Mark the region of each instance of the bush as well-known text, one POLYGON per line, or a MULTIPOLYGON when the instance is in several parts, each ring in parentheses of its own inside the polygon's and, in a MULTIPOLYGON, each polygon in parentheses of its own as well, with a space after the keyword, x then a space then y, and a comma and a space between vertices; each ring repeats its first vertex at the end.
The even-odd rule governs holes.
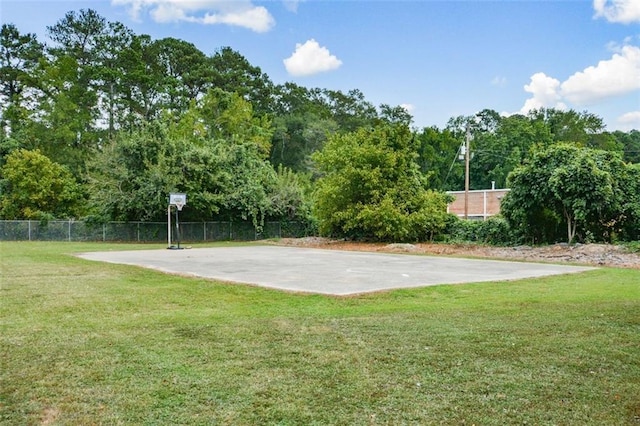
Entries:
POLYGON ((506 220, 500 216, 493 216, 485 220, 464 220, 452 215, 447 225, 445 232, 448 242, 466 242, 496 245, 508 245, 518 243, 517 238, 506 220))

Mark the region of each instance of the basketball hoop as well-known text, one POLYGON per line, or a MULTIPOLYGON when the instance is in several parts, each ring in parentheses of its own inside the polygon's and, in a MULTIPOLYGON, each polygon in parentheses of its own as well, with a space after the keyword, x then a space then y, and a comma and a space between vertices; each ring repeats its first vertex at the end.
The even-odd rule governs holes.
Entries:
POLYGON ((170 196, 169 204, 172 205, 176 206, 177 210, 180 212, 186 203, 186 194, 182 193, 171 193, 170 196))
POLYGON ((171 249, 175 248, 180 249, 180 231, 179 226, 178 213, 186 204, 186 193, 170 193, 169 199, 169 203, 167 211, 167 220, 168 248, 171 249), (176 207, 175 217, 176 221, 175 222, 177 242, 177 247, 171 245, 171 207, 172 205, 176 207))

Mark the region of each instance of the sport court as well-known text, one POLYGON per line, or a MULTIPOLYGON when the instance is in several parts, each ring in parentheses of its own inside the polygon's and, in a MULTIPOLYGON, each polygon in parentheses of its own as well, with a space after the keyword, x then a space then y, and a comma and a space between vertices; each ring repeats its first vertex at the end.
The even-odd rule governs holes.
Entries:
POLYGON ((221 281, 254 285, 286 291, 332 295, 348 295, 404 288, 412 288, 432 285, 511 280, 552 275, 574 273, 595 269, 587 267, 505 261, 466 259, 418 255, 359 252, 290 247, 253 245, 243 246, 169 250, 165 249, 84 253, 78 256, 85 259, 121 264, 135 265, 174 274, 202 277, 221 281))

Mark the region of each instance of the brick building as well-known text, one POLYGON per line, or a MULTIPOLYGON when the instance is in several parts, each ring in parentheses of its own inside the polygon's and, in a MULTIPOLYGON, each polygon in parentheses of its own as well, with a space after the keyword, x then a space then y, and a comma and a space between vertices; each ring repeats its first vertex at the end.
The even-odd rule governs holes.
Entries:
MULTIPOLYGON (((468 200, 468 215, 469 219, 480 219, 484 220, 489 217, 500 213, 500 201, 510 189, 489 189, 487 190, 470 190, 468 200)), ((447 211, 464 219, 465 211, 465 191, 449 191, 447 193, 455 197, 455 200, 448 205, 447 211)))

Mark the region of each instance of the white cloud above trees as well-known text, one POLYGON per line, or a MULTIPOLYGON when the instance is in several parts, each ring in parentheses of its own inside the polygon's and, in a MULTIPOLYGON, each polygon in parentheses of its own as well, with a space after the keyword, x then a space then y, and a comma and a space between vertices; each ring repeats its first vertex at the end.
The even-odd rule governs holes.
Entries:
POLYGON ((337 69, 342 65, 342 61, 335 56, 331 54, 329 50, 325 47, 320 45, 316 40, 311 39, 302 44, 297 42, 295 50, 290 57, 283 60, 286 69, 289 74, 293 76, 307 76, 323 72, 331 71, 337 69))
POLYGON ((249 0, 237 0, 231 1, 217 0, 112 0, 112 4, 127 6, 131 17, 140 21, 142 13, 147 13, 157 23, 186 22, 205 24, 222 24, 242 27, 260 33, 269 31, 275 24, 275 20, 265 7, 255 5, 249 0))
POLYGON ((566 105, 561 102, 560 87, 560 81, 554 78, 548 76, 542 72, 538 72, 531 76, 530 83, 524 86, 524 90, 532 94, 530 98, 526 100, 520 112, 525 113, 535 109, 546 108, 566 109, 566 105))
POLYGON ((530 98, 526 100, 521 112, 525 113, 533 109, 544 107, 562 108, 566 106, 565 101, 577 106, 592 105, 606 99, 631 93, 640 90, 640 46, 624 45, 610 59, 600 61, 597 65, 588 67, 575 73, 562 82, 541 72, 532 75, 530 83, 524 86, 524 90, 532 94, 530 98))
POLYGON ((615 53, 611 59, 601 61, 595 66, 591 66, 570 76, 561 86, 562 95, 576 105, 588 105, 606 98, 626 94, 640 89, 640 47, 627 45, 623 46, 620 53, 615 53))
POLYGON ((625 131, 629 131, 633 129, 640 129, 640 110, 637 111, 633 111, 626 113, 616 119, 619 130, 625 131))

